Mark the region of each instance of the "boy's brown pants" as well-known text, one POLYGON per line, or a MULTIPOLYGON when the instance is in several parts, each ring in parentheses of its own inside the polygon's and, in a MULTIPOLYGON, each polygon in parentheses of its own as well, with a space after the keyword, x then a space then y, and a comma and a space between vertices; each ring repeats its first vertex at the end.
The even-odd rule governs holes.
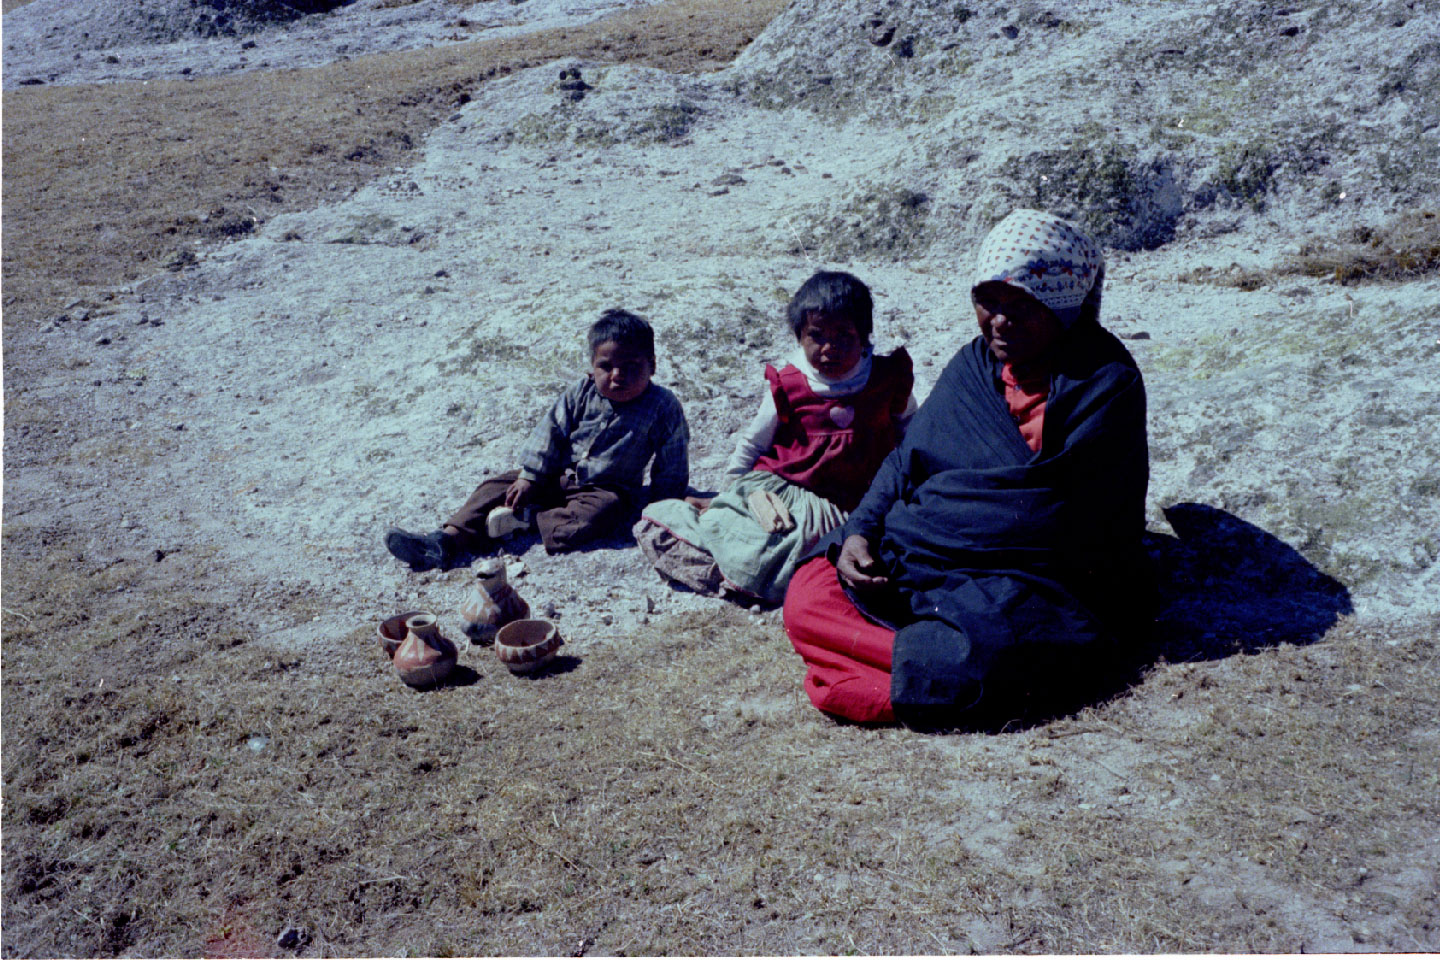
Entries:
MULTIPOLYGON (((580 484, 572 472, 567 472, 557 481, 535 483, 524 505, 534 511, 534 519, 544 546, 551 553, 566 552, 619 527, 630 514, 629 503, 616 492, 590 484, 580 484)), ((463 505, 445 524, 457 530, 457 541, 464 550, 481 551, 495 544, 486 531, 486 520, 491 510, 503 504, 508 487, 519 477, 519 471, 510 471, 483 481, 463 505)))

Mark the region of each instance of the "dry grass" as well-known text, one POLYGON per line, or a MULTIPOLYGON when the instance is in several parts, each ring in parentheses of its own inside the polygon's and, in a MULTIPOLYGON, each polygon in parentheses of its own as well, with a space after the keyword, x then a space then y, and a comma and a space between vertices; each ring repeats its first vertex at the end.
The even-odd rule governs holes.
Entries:
POLYGON ((309 208, 322 198, 336 199, 399 163, 484 80, 566 56, 648 64, 679 72, 716 69, 734 58, 785 3, 780 0, 674 0, 666 4, 622 12, 586 26, 513 38, 361 58, 312 70, 268 71, 122 85, 20 88, 6 92, 4 134, 4 311, 6 323, 26 323, 54 315, 79 299, 100 299, 106 289, 138 280, 191 253, 192 245, 242 235, 279 212, 309 208))
POLYGON ((313 654, 278 654, 202 598, 179 596, 163 607, 144 596, 142 562, 86 572, 71 559, 19 560, 6 553, 5 580, 5 955, 251 955, 275 952, 274 935, 292 923, 310 934, 309 955, 852 953, 1298 951, 1318 924, 1306 909, 1383 949, 1436 948, 1434 892, 1396 899, 1394 879, 1435 859, 1433 825, 1440 813, 1434 697, 1440 666, 1434 636, 1381 637, 1341 626, 1321 645, 1157 670, 1132 696, 1023 734, 931 736, 832 725, 809 708, 798 688, 799 667, 777 626, 725 607, 711 620, 657 622, 626 650, 598 649, 535 681, 510 676, 482 651, 467 651, 473 682, 424 695, 403 688, 363 626, 313 654))
POLYGON ((1303 245, 1298 254, 1288 258, 1278 267, 1261 270, 1248 270, 1233 264, 1230 268, 1199 267, 1177 277, 1181 282, 1207 283, 1252 291, 1276 282, 1283 277, 1299 275, 1332 280, 1343 285, 1373 282, 1404 282, 1440 272, 1440 215, 1433 211, 1419 211, 1405 214, 1380 227, 1359 227, 1340 236, 1313 240, 1303 245))
MULTIPOLYGON (((63 512, 47 526, 8 516, 3 557, 3 955, 778 954, 1163 951, 1294 952, 1303 948, 1440 949, 1436 895, 1438 626, 1380 635, 1343 623, 1318 644, 1156 669, 1122 698, 1031 731, 938 737, 834 725, 811 709, 799 689, 800 668, 777 625, 720 606, 713 618, 655 623, 619 649, 597 648, 534 681, 511 677, 480 651, 466 651, 472 682, 421 695, 401 686, 363 625, 302 656, 267 645, 205 590, 220 589, 205 557, 104 559, 84 556, 63 512), (293 923, 309 940, 282 952, 275 934, 293 923)), ((704 67, 733 53, 779 3, 671 3, 513 48, 479 45, 351 62, 333 69, 89 90, 26 88, 6 96, 6 319, 34 319, 77 296, 138 276, 251 208, 262 218, 348 189, 397 160, 483 78, 566 53, 704 67)), ((55 408, 7 408, 8 452, 20 462, 62 466, 87 457, 104 428, 55 408)), ((292 592, 276 615, 308 622, 321 598, 292 592)))
POLYGON ((1360 227, 1337 239, 1317 241, 1306 244, 1287 266, 1288 271, 1314 277, 1329 277, 1342 284, 1376 281, 1404 281, 1440 272, 1440 217, 1434 210, 1410 213, 1380 228, 1360 227))

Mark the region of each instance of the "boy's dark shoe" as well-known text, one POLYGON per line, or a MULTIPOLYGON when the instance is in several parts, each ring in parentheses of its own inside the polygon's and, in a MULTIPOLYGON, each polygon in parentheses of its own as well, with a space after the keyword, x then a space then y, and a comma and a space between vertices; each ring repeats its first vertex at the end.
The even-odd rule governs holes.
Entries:
POLYGON ((455 551, 452 539, 439 530, 424 535, 412 533, 398 528, 393 528, 385 535, 385 544, 390 553, 410 566, 413 571, 423 571, 433 569, 448 569, 454 558, 455 551))

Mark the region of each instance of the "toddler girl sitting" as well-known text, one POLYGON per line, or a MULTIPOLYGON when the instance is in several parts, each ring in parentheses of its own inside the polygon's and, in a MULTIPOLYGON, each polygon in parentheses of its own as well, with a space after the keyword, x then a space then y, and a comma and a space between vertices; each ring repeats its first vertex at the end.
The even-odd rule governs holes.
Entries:
POLYGON ((911 360, 903 347, 886 356, 875 356, 870 343, 874 303, 866 285, 848 273, 822 271, 809 278, 787 305, 787 318, 799 348, 782 370, 766 365, 767 391, 751 424, 741 433, 727 467, 725 490, 711 501, 693 497, 658 501, 645 508, 633 531, 640 548, 663 575, 702 593, 781 603, 796 564, 823 535, 842 524, 864 494, 884 458, 893 450, 915 409, 911 360))

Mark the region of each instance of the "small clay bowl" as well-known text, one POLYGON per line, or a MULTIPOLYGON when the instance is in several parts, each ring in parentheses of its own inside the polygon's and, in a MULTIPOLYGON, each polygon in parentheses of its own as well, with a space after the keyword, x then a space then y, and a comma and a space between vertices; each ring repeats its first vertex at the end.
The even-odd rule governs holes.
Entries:
POLYGON ((380 645, 388 657, 392 659, 407 635, 406 621, 410 618, 419 615, 422 611, 409 611, 382 621, 377 628, 377 637, 380 645))
POLYGON ((563 641, 554 625, 545 620, 533 619, 524 619, 511 622, 500 629, 495 638, 494 648, 498 658, 512 673, 527 673, 535 671, 552 659, 563 641))

